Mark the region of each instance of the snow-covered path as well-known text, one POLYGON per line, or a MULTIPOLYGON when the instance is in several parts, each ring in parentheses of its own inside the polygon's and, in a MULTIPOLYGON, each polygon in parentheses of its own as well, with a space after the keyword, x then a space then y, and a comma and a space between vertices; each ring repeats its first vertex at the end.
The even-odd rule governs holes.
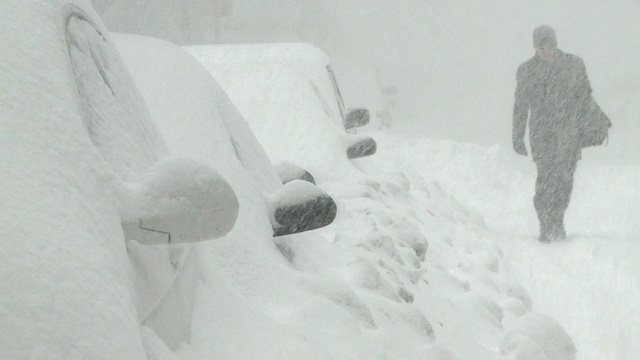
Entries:
MULTIPOLYGON (((535 176, 533 165, 522 158, 516 158, 497 146, 491 148, 424 139, 409 140, 382 133, 376 135, 380 148, 377 160, 378 169, 396 169, 416 174, 437 182, 461 203, 481 213, 487 225, 486 239, 493 242, 503 254, 508 273, 530 293, 536 310, 550 315, 561 323, 572 337, 578 350, 578 359, 633 359, 640 351, 640 345, 636 341, 640 336, 640 317, 638 301, 640 290, 640 219, 640 167, 610 167, 594 166, 585 161, 579 165, 573 197, 566 219, 569 241, 542 245, 536 241, 537 223, 532 203, 535 176)), ((366 171, 377 171, 373 167, 366 171)))
POLYGON ((639 308, 637 299, 640 294, 640 267, 637 262, 640 241, 629 239, 623 239, 591 237, 576 237, 565 243, 552 244, 548 246, 531 242, 529 238, 516 238, 503 235, 497 237, 511 273, 529 290, 538 311, 549 314, 559 321, 572 336, 578 350, 579 359, 634 359, 640 351, 640 346, 636 340, 640 335, 640 319, 638 313, 639 308))
MULTIPOLYGON (((577 173, 575 195, 567 215, 569 241, 548 246, 531 241, 531 237, 511 237, 508 232, 502 232, 496 237, 512 272, 529 290, 539 311, 550 314, 564 325, 575 341, 580 359, 634 359, 640 351, 640 344, 636 341, 640 336, 640 307, 637 300, 640 296, 640 265, 638 261, 640 249, 640 193, 637 188, 640 183, 640 170, 633 167, 591 167, 583 163, 582 169, 577 173)), ((513 201, 522 202, 522 197, 515 194, 506 194, 505 207, 514 206, 513 201)), ((507 217, 504 222, 507 227, 514 223, 507 217)))

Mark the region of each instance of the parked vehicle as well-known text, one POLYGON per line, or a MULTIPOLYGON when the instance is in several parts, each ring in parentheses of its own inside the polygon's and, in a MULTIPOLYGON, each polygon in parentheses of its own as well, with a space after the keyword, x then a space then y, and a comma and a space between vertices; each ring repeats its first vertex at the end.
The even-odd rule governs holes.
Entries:
POLYGON ((190 46, 184 48, 208 69, 225 89, 273 160, 293 162, 314 174, 328 174, 336 166, 349 166, 345 160, 368 156, 375 153, 377 146, 375 140, 367 136, 355 133, 355 129, 369 123, 369 110, 362 108, 346 108, 336 78, 331 68, 329 57, 319 48, 307 43, 282 43, 278 44, 247 44, 190 46))
POLYGON ((26 358, 139 359, 147 356, 145 347, 150 334, 140 326, 149 320, 161 321, 154 312, 179 268, 190 255, 189 247, 147 246, 141 244, 182 244, 213 239, 224 235, 232 229, 238 213, 238 199, 226 180, 211 167, 188 158, 176 158, 171 155, 150 117, 147 108, 101 22, 87 0, 53 0, 45 2, 8 0, 0 3, 0 35, 3 57, 0 67, 1 105, 0 178, 0 225, 4 240, 0 252, 3 263, 0 270, 0 358, 26 358))
POLYGON ((181 48, 166 41, 137 35, 113 34, 123 57, 150 108, 153 116, 173 153, 203 161, 219 168, 224 177, 229 179, 237 193, 248 193, 264 199, 275 235, 286 235, 315 229, 329 224, 335 216, 335 204, 329 195, 317 187, 304 181, 290 182, 283 186, 269 158, 240 114, 215 79, 191 56, 181 48), (182 89, 196 89, 201 96, 187 98, 180 95, 182 89), (261 190, 264 195, 252 191, 244 192, 244 188, 261 190))

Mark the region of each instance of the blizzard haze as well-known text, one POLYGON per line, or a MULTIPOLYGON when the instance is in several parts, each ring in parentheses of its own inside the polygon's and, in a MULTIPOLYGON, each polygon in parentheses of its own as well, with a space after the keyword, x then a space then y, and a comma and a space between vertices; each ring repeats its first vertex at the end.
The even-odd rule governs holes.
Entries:
POLYGON ((190 36, 179 38, 175 34, 183 34, 187 5, 173 1, 157 8, 174 9, 176 16, 163 18, 165 30, 153 32, 154 27, 128 24, 133 11, 143 24, 154 14, 143 13, 147 7, 157 12, 156 6, 137 2, 93 0, 98 9, 109 15, 105 21, 113 30, 146 34, 165 38, 166 27, 176 29, 168 40, 185 43, 307 41, 320 46, 330 55, 348 106, 367 106, 380 117, 373 119, 379 124, 386 111, 390 113, 390 119, 382 119, 392 130, 415 137, 441 138, 487 145, 498 144, 510 148, 511 117, 516 67, 533 55, 531 32, 537 25, 548 24, 556 29, 560 48, 584 58, 596 98, 614 122, 610 146, 597 156, 604 161, 637 162, 640 147, 635 140, 640 136, 640 109, 638 93, 640 86, 640 30, 636 18, 640 11, 640 3, 633 0, 584 2, 575 0, 561 2, 496 0, 480 3, 468 0, 453 2, 371 0, 296 2, 281 0, 224 0, 218 1, 224 10, 215 35, 201 24, 216 20, 215 12, 205 10, 189 13, 191 23, 198 24, 188 28, 190 36), (382 95, 380 89, 396 89, 395 95, 382 95), (125 4, 129 12, 121 14, 125 4))
MULTIPOLYGON (((398 92, 393 98, 397 105, 392 111, 391 129, 414 136, 439 137, 488 145, 499 144, 510 147, 511 117, 516 67, 534 54, 531 37, 532 28, 542 24, 551 24, 556 30, 560 49, 582 56, 587 66, 595 97, 609 114, 614 124, 608 156, 608 161, 623 158, 637 160, 638 148, 636 140, 640 132, 640 116, 638 100, 640 81, 640 29, 635 18, 640 11, 640 3, 633 1, 621 1, 614 4, 606 1, 584 2, 510 1, 495 0, 481 3, 473 1, 439 2, 412 1, 401 4, 392 1, 358 2, 341 2, 342 9, 333 13, 337 18, 331 30, 334 34, 323 44, 334 60, 336 71, 347 89, 345 76, 362 77, 355 64, 359 60, 361 65, 372 59, 378 65, 384 85, 396 84, 398 92), (344 58, 344 48, 356 48, 367 56, 344 58)), ((357 98, 358 88, 348 88, 347 103, 357 98)))

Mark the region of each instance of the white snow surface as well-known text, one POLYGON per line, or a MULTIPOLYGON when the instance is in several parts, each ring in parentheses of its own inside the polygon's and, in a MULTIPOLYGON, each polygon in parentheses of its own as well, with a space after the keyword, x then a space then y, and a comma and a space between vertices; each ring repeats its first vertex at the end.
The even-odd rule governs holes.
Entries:
MULTIPOLYGON (((255 197, 239 198, 241 208, 236 227, 224 238, 193 246, 198 254, 197 286, 189 342, 170 349, 150 327, 139 326, 131 264, 123 245, 120 209, 103 185, 118 183, 97 151, 91 151, 78 106, 66 51, 61 50, 64 36, 40 41, 41 33, 21 31, 33 23, 58 24, 59 1, 33 3, 15 0, 0 2, 1 42, 9 55, 0 66, 0 105, 4 110, 0 124, 0 204, 0 229, 5 241, 0 268, 0 358, 231 359, 502 359, 635 359, 640 352, 640 324, 637 302, 640 292, 640 224, 640 167, 592 165, 587 155, 579 166, 574 196, 567 215, 568 241, 543 245, 535 241, 537 223, 532 205, 534 174, 524 159, 512 157, 507 149, 372 132, 379 146, 377 155, 354 161, 362 176, 335 177, 319 184, 339 202, 339 216, 331 226, 310 233, 271 239, 269 225, 260 215, 249 216, 245 208, 261 206, 255 197), (26 77, 29 68, 42 70, 26 77), (33 57, 34 49, 46 55, 33 57), (38 49, 23 45, 36 42, 38 49)), ((163 145, 155 144, 149 157, 164 155, 163 145)), ((621 100, 613 95, 602 102, 614 103, 621 100)), ((84 1, 71 1, 85 7, 84 1)))
MULTIPOLYGON (((567 213, 569 240, 545 246, 536 242, 537 222, 532 202, 535 177, 532 165, 523 169, 522 158, 516 159, 497 146, 488 148, 475 145, 425 139, 411 140, 401 137, 376 136, 381 148, 378 159, 410 174, 420 174, 436 181, 458 201, 482 213, 487 226, 483 237, 489 239, 502 256, 504 270, 527 290, 533 300, 534 308, 555 318, 574 340, 579 359, 633 359, 640 348, 631 339, 638 336, 640 329, 640 319, 636 314, 635 299, 639 294, 640 267, 637 262, 640 245, 638 238, 639 227, 637 219, 640 214, 638 183, 639 169, 635 166, 619 167, 598 165, 583 160, 579 165, 572 202, 567 213)), ((376 171, 377 166, 367 166, 369 170, 376 171)))
POLYGON ((326 177, 343 178, 353 173, 355 169, 347 159, 346 148, 361 137, 356 135, 346 134, 336 96, 326 67, 330 64, 330 60, 322 50, 315 46, 305 43, 276 43, 272 44, 201 45, 185 47, 220 83, 274 161, 290 161, 302 167, 321 180, 326 177), (335 151, 341 148, 345 151, 335 151))

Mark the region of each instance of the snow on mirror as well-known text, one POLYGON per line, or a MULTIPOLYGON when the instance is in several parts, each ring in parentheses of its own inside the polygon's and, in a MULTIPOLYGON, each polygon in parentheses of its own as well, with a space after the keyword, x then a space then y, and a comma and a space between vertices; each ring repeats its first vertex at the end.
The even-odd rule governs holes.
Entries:
POLYGON ((126 240, 134 239, 143 244, 147 245, 187 243, 214 239, 225 235, 232 229, 237 217, 239 205, 236 195, 227 182, 216 172, 207 166, 188 159, 167 158, 160 161, 151 168, 147 177, 141 184, 135 184, 130 196, 134 199, 134 211, 129 216, 129 221, 125 220, 123 226, 126 240))
POLYGON ((337 213, 337 206, 334 200, 329 195, 319 188, 306 181, 300 180, 294 180, 285 184, 282 189, 267 198, 270 210, 270 217, 275 236, 280 236, 298 233, 316 229, 326 226, 332 223, 336 217, 337 213))
POLYGON ((284 160, 274 163, 274 167, 282 183, 285 184, 294 180, 301 180, 306 181, 315 185, 316 183, 315 179, 312 174, 303 168, 289 161, 284 160))

